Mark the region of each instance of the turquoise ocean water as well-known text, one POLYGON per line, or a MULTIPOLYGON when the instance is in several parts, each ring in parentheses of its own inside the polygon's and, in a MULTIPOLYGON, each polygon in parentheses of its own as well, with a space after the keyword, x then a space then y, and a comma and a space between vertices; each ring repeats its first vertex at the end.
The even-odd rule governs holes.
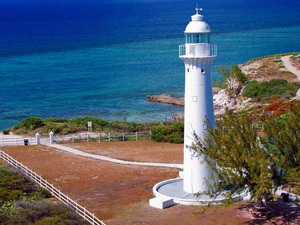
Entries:
MULTIPOLYGON (((181 1, 172 0, 118 1, 103 2, 93 1, 20 1, 0 0, 0 116, 0 130, 14 125, 28 116, 51 117, 63 117, 94 116, 109 120, 116 120, 140 122, 161 121, 171 118, 171 113, 182 113, 184 108, 169 105, 146 102, 146 96, 167 93, 177 96, 184 96, 184 70, 182 61, 178 57, 178 45, 184 43, 183 31, 195 12, 195 2, 187 0, 181 1)), ((240 64, 256 57, 280 53, 300 51, 300 1, 293 0, 252 0, 251 2, 242 0, 218 0, 211 2, 206 0, 200 2, 204 9, 202 13, 212 29, 212 43, 218 45, 218 56, 214 62, 213 80, 219 79, 215 67, 222 65, 240 64)))

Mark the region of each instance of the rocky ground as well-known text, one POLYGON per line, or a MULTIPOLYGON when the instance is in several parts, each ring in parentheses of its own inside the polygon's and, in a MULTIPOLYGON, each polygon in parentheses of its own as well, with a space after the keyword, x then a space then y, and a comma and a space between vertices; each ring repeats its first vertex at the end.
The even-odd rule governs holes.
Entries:
MULTIPOLYGON (((284 79, 290 82, 299 83, 300 81, 300 58, 298 53, 298 57, 290 57, 293 55, 275 55, 251 60, 244 64, 240 65, 242 72, 246 74, 250 80, 257 80, 258 82, 269 81, 273 79, 284 79)), ((224 113, 228 109, 230 109, 238 111, 251 108, 259 106, 263 103, 260 102, 254 102, 250 99, 243 98, 240 93, 238 96, 232 97, 228 96, 224 89, 214 96, 215 113, 220 114, 224 113)), ((300 88, 294 99, 300 100, 300 88)))
MULTIPOLYGON (((294 203, 283 203, 280 198, 271 205, 276 211, 270 218, 254 218, 249 211, 250 202, 239 202, 232 205, 224 205, 211 207, 207 209, 200 206, 192 206, 178 205, 163 210, 150 207, 147 201, 153 197, 152 188, 158 182, 178 176, 178 169, 171 168, 123 165, 73 155, 51 147, 41 145, 39 146, 18 146, 2 147, 0 148, 39 174, 60 189, 71 198, 77 201, 109 225, 130 224, 142 225, 146 224, 157 225, 181 224, 191 225, 195 224, 216 225, 257 224, 300 224, 300 210, 294 203)), ((99 154, 117 158, 135 161, 164 162, 169 163, 182 163, 183 155, 183 144, 160 143, 148 141, 127 141, 122 142, 80 143, 71 143, 67 145, 94 154, 99 154)))

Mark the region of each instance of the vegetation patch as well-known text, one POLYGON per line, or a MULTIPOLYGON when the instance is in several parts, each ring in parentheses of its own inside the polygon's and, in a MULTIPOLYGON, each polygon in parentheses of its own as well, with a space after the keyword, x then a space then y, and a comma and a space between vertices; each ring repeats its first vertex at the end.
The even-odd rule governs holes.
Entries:
MULTIPOLYGON (((300 104, 295 103, 284 106, 287 113, 279 116, 273 114, 263 121, 256 122, 250 114, 239 114, 230 112, 221 116, 217 123, 216 127, 210 130, 204 141, 195 135, 195 143, 190 147, 196 156, 201 156, 211 168, 215 176, 209 179, 215 179, 212 185, 208 186, 206 194, 213 196, 218 195, 224 191, 224 187, 231 187, 226 193, 229 199, 243 187, 247 186, 252 197, 259 205, 263 204, 263 200, 267 200, 271 198, 275 190, 282 185, 288 188, 291 193, 300 194, 300 147, 299 143, 300 129, 300 104)), ((272 107, 281 109, 284 105, 280 103, 272 107)))
POLYGON ((253 98, 261 98, 270 97, 276 95, 280 95, 284 96, 291 97, 295 96, 300 86, 299 84, 291 83, 286 80, 280 79, 272 79, 272 80, 259 83, 259 82, 255 80, 250 82, 245 88, 246 89, 242 92, 244 97, 253 98))
POLYGON ((45 189, 39 187, 19 172, 1 164, 0 165, 0 224, 4 225, 21 224, 53 225, 54 224, 71 224, 69 225, 90 224, 86 222, 74 212, 62 204, 53 203, 44 199, 51 197, 50 192, 45 189))
POLYGON ((183 143, 184 137, 184 123, 182 122, 179 122, 175 123, 167 125, 162 125, 159 127, 151 131, 151 140, 153 140, 159 142, 181 143, 183 143))
POLYGON ((88 128, 88 122, 92 122, 92 131, 95 132, 147 132, 157 127, 161 126, 161 123, 155 122, 145 124, 141 124, 132 122, 114 121, 106 121, 100 118, 92 117, 81 117, 68 119, 64 118, 50 118, 42 119, 38 117, 30 117, 25 119, 10 129, 7 129, 7 132, 11 131, 17 134, 29 134, 34 135, 37 133, 44 134, 48 134, 52 131, 53 133, 61 135, 72 134, 80 132, 87 132, 88 128))

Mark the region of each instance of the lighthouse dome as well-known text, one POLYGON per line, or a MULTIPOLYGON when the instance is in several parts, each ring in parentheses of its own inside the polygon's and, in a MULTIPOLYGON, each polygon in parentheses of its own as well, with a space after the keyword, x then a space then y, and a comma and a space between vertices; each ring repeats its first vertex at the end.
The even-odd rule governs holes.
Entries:
POLYGON ((184 32, 187 33, 210 33, 211 31, 211 30, 208 24, 204 21, 203 20, 203 16, 197 13, 191 17, 192 19, 187 26, 184 32))

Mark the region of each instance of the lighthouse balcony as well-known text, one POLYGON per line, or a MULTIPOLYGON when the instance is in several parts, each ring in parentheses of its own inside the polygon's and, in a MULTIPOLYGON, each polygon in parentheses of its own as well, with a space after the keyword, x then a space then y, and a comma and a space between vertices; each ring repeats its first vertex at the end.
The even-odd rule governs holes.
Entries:
POLYGON ((179 45, 179 57, 182 58, 195 58, 212 57, 216 57, 217 55, 217 45, 203 44, 186 44, 182 45, 179 45))

